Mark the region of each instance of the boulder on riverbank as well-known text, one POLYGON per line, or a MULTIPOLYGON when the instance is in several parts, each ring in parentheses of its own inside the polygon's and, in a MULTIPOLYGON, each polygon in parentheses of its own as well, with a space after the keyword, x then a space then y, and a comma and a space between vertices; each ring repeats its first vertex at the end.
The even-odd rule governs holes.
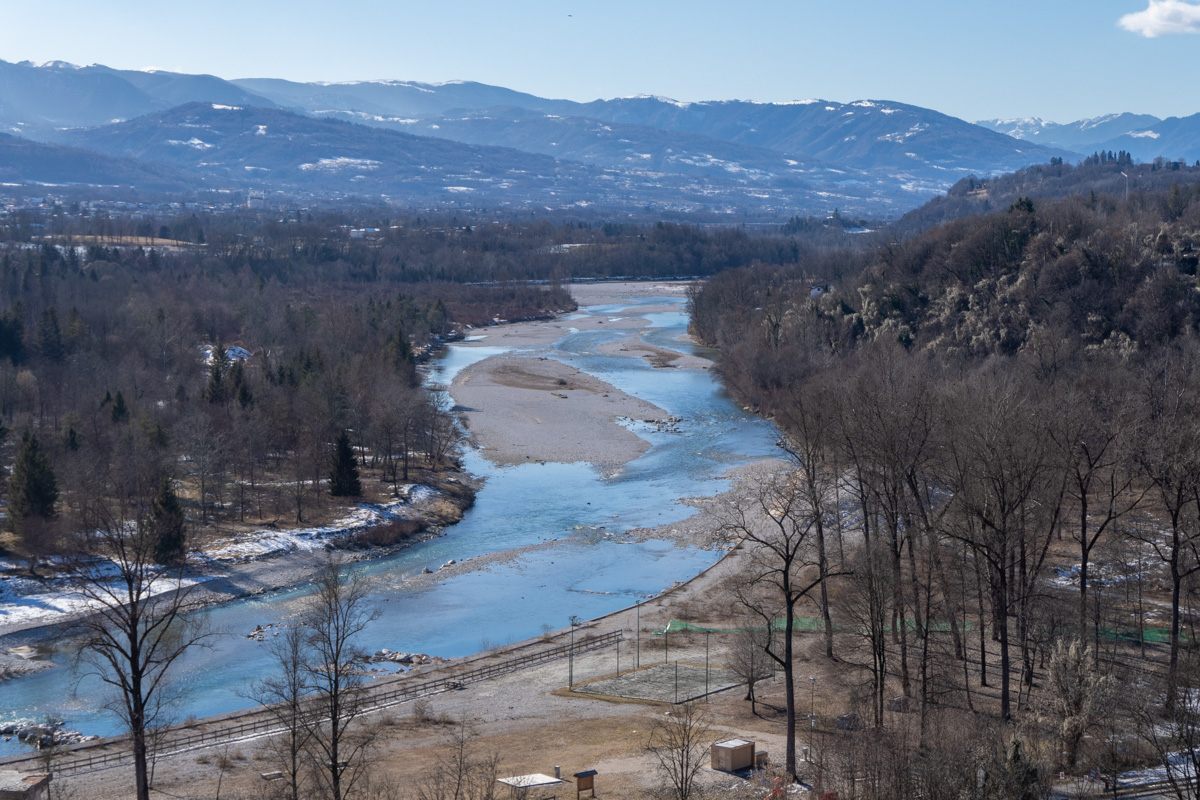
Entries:
POLYGON ((374 653, 370 659, 374 662, 388 662, 415 666, 433 663, 434 658, 426 654, 395 652, 385 648, 374 653))
POLYGON ((98 739, 98 736, 86 736, 78 732, 61 728, 59 722, 35 723, 27 721, 19 721, 0 725, 0 736, 6 741, 14 737, 20 741, 39 749, 74 744, 98 739))

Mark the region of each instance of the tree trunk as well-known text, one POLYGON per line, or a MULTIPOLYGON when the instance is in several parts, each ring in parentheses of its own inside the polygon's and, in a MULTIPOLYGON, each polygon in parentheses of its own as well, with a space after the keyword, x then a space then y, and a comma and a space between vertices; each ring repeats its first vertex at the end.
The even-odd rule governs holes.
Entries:
POLYGON ((998 604, 997 618, 1000 648, 1001 717, 1006 721, 1011 719, 1011 708, 1010 683, 1011 661, 1009 647, 1009 632, 1008 617, 1004 602, 1008 595, 1007 572, 1002 566, 995 571, 998 578, 995 590, 993 602, 998 604))
POLYGON ((820 602, 823 620, 825 652, 827 658, 834 659, 833 636, 833 629, 826 580, 828 574, 826 546, 823 525, 819 515, 818 516, 816 527, 820 584, 820 602))

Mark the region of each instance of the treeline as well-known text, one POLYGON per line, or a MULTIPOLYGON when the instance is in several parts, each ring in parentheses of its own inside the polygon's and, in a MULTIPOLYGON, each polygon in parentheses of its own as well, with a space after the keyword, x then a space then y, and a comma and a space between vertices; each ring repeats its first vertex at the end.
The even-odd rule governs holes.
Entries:
POLYGON ((0 548, 31 559, 56 552, 63 534, 105 504, 125 503, 148 512, 165 485, 183 501, 192 531, 224 530, 242 523, 302 522, 326 508, 335 442, 346 434, 361 467, 373 473, 363 493, 376 499, 392 492, 416 469, 438 469, 450 460, 459 433, 440 399, 419 385, 416 363, 464 325, 488 324, 497 319, 538 317, 575 307, 567 291, 549 286, 360 282, 343 280, 294 254, 298 267, 283 279, 254 270, 239 251, 197 247, 165 251, 96 243, 83 247, 11 243, 0 251, 0 416, 5 464, 19 457, 18 442, 32 440, 57 484, 51 504, 20 504, 15 496, 46 491, 23 480, 8 482, 8 537, 0 533, 0 548))
POLYGON ((0 238, 33 243, 47 241, 97 246, 96 241, 149 245, 136 238, 196 246, 227 269, 254 274, 256 279, 279 282, 416 283, 437 282, 474 283, 585 278, 633 277, 648 278, 706 276, 727 269, 759 263, 792 263, 815 246, 856 246, 859 240, 839 215, 829 219, 793 219, 783 225, 752 229, 733 226, 702 227, 675 223, 555 222, 545 219, 522 221, 509 218, 386 216, 371 211, 313 214, 307 212, 212 214, 198 212, 159 218, 138 213, 139 219, 82 213, 78 204, 42 212, 23 211, 0 221, 0 238))
MULTIPOLYGON (((1196 731, 1195 611, 1200 575, 1200 364, 1196 250, 1200 243, 1200 187, 1178 184, 1165 191, 1122 198, 1082 196, 1047 204, 1022 199, 997 214, 959 221, 861 254, 831 254, 791 267, 759 267, 720 274, 692 292, 693 332, 720 350, 719 368, 732 392, 780 424, 797 473, 766 506, 806 533, 807 564, 820 582, 826 656, 848 658, 862 670, 862 706, 872 726, 884 725, 889 698, 919 714, 911 745, 929 757, 946 712, 963 709, 1023 720, 1011 734, 1027 744, 1024 758, 1037 769, 1073 769, 1081 762, 1111 776, 1137 758, 1136 736, 1169 750, 1196 731), (1148 645, 1146 597, 1155 597, 1167 620, 1162 646, 1148 645), (1132 706, 1117 705, 1112 683, 1143 686, 1132 706), (828 283, 830 257, 844 257, 850 277, 828 283), (1100 727, 1118 712, 1124 729, 1104 740, 1100 727), (1051 565, 1065 563, 1070 590, 1054 585, 1051 565), (847 649, 835 654, 833 630, 855 632, 847 649)), ((919 759, 889 766, 896 780, 908 780, 922 769, 919 759)))

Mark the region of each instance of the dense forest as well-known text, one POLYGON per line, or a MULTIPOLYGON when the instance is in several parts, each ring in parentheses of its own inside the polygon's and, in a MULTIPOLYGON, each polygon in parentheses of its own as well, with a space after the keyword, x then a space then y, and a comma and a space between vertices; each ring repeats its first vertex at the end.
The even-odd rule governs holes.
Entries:
POLYGON ((87 245, 19 244, 4 248, 0 268, 0 410, 13 477, 9 482, 8 549, 31 560, 55 553, 60 537, 101 504, 120 497, 145 507, 164 484, 182 497, 190 525, 198 533, 229 529, 243 522, 301 523, 329 505, 328 474, 339 434, 346 434, 361 462, 379 480, 364 494, 379 498, 410 478, 410 470, 447 464, 459 434, 437 397, 420 386, 416 363, 464 325, 487 324, 495 319, 541 316, 575 307, 567 292, 549 286, 362 283, 328 275, 298 247, 285 283, 277 278, 287 261, 197 247, 142 248, 108 243, 87 245), (45 490, 18 468, 30 461, 30 442, 53 482, 51 501, 31 508, 19 498, 45 490))
MULTIPOLYGON (((449 464, 459 433, 436 395, 418 385, 417 363, 468 326, 550 315, 575 308, 562 279, 706 275, 758 262, 793 263, 820 241, 847 241, 846 224, 811 220, 792 232, 536 220, 384 218, 377 209, 331 213, 289 212, 109 212, 92 204, 69 201, 0 216, 0 410, 7 463, 24 465, 33 447, 55 483, 52 501, 11 515, 0 547, 30 560, 57 552, 63 533, 82 524, 91 504, 123 497, 139 508, 165 489, 178 495, 195 534, 230 531, 244 524, 297 524, 329 512, 329 470, 339 436, 346 436, 363 469, 373 474, 364 494, 378 499, 410 479, 410 470, 449 464)), ((8 502, 37 491, 20 471, 9 484, 8 502)))
MULTIPOLYGON (((770 500, 804 532, 821 593, 809 598, 825 616, 825 657, 846 659, 862 672, 861 701, 866 728, 843 758, 843 787, 861 797, 958 796, 942 767, 969 755, 960 749, 990 719, 1018 723, 989 732, 1029 782, 995 796, 1024 797, 1052 771, 1086 768, 1104 777, 1179 750, 1168 791, 1185 791, 1199 730, 1196 610, 1200 596, 1200 324, 1200 188, 1191 169, 1161 169, 1170 179, 1160 190, 1067 193, 1058 200, 1018 196, 1006 207, 911 234, 878 237, 869 250, 822 250, 792 265, 759 265, 721 273, 692 290, 692 332, 720 351, 719 368, 729 388, 747 405, 777 420, 797 472, 770 500), (911 731, 884 727, 898 695, 918 717, 911 731), (912 752, 917 758, 865 757, 882 743, 912 752), (834 653, 834 630, 859 630, 856 643, 834 653)), ((1038 168, 1090 180, 1131 166, 1105 163, 1038 168)), ((970 190, 997 193, 1027 178, 1012 176, 970 190)), ((1149 164, 1137 176, 1161 171, 1149 164)))

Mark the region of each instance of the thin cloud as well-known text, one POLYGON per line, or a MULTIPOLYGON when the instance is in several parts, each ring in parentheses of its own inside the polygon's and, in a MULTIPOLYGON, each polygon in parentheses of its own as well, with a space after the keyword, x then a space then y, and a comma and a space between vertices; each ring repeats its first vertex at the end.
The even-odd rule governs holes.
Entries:
POLYGON ((1146 10, 1125 15, 1120 18, 1118 24, 1126 30, 1150 38, 1173 34, 1200 33, 1200 5, 1178 0, 1149 0, 1149 5, 1146 10))

